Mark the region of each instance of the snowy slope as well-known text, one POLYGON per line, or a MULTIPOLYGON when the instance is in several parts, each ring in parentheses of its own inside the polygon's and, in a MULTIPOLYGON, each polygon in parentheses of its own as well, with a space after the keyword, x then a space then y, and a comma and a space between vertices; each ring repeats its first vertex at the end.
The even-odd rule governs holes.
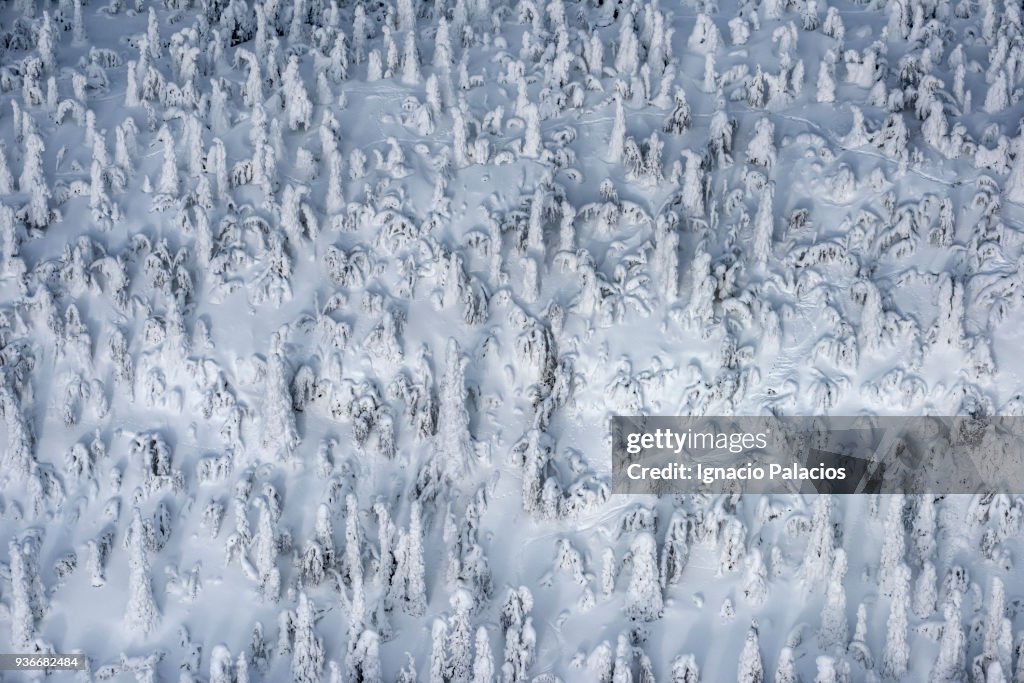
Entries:
MULTIPOLYGON (((1024 179, 1024 22, 1019 2, 996 0, 668 2, 454 0, 340 3, 317 0, 168 0, 164 3, 0 0, 0 537, 0 651, 85 653, 89 671, 51 673, 52 680, 517 682, 522 681, 1024 681, 1019 558, 1023 503, 1019 496, 633 497, 611 495, 609 418, 614 414, 715 415, 1022 415, 1019 339, 1024 179)), ((36 680, 43 673, 4 672, 2 680, 36 680)))

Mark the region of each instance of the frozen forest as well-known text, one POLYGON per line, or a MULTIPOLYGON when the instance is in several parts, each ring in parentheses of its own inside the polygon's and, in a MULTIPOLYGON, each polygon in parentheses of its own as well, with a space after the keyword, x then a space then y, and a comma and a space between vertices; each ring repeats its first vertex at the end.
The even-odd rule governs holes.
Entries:
POLYGON ((240 683, 844 683, 882 681, 1024 683, 1024 495, 611 495, 611 415, 1024 415, 1019 340, 1024 316, 1024 6, 1011 0, 0 0, 0 652, 83 654, 85 671, 0 672, 0 681, 240 683))

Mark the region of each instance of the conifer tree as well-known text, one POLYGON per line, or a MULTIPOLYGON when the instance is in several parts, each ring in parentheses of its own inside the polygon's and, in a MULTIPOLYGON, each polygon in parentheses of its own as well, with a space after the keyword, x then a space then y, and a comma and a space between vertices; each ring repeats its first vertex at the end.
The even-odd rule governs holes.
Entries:
POLYGON ((737 683, 764 683, 764 673, 760 651, 758 633, 756 629, 752 627, 748 631, 744 645, 740 654, 737 675, 737 683))
POLYGON ((489 635, 486 627, 481 626, 477 629, 475 641, 475 655, 473 663, 472 683, 494 683, 495 670, 489 635))
POLYGON ((147 532, 139 509, 135 507, 127 539, 129 555, 128 598, 124 620, 126 628, 143 636, 148 635, 155 627, 161 616, 153 595, 151 573, 145 542, 147 532))
POLYGON ((20 192, 28 194, 30 198, 27 213, 27 221, 30 226, 36 228, 43 228, 48 225, 50 218, 48 203, 51 193, 43 169, 43 161, 42 154, 45 149, 42 139, 37 133, 31 133, 26 137, 24 145, 24 166, 18 183, 20 192))
POLYGON ((618 162, 622 161, 625 142, 626 131, 625 124, 625 114, 622 103, 621 98, 616 98, 615 107, 615 116, 608 148, 607 160, 611 162, 618 162))
POLYGON ((282 76, 286 111, 289 128, 294 131, 299 129, 308 130, 312 117, 313 106, 308 94, 302 77, 299 71, 299 64, 298 57, 294 55, 289 58, 287 68, 282 76))
POLYGON ((324 667, 324 647, 322 639, 317 636, 315 630, 315 608, 304 592, 299 594, 299 602, 295 616, 294 629, 294 644, 292 648, 291 667, 292 680, 296 683, 320 683, 324 667))
POLYGON ((892 593, 882 665, 882 670, 885 675, 899 681, 906 673, 909 661, 908 624, 908 616, 910 597, 909 591, 910 571, 902 562, 893 570, 890 582, 892 593))
POLYGON ((660 618, 663 608, 663 599, 659 576, 657 558, 657 545, 653 536, 647 532, 638 532, 631 544, 632 570, 628 587, 626 613, 634 619, 649 621, 660 618))

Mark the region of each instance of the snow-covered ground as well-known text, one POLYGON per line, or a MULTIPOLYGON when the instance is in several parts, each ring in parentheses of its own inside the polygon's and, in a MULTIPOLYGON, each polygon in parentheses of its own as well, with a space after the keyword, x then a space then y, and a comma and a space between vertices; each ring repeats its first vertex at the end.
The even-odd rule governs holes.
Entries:
MULTIPOLYGON (((1024 681, 1023 496, 611 496, 611 415, 1024 415, 1020 354, 1024 205, 1024 9, 1014 0, 741 1, 409 0, 363 2, 252 0, 0 0, 0 538, 0 651, 84 653, 89 671, 51 673, 51 680, 490 683, 495 682, 1024 681)), ((43 673, 3 672, 2 681, 34 680, 43 673)))

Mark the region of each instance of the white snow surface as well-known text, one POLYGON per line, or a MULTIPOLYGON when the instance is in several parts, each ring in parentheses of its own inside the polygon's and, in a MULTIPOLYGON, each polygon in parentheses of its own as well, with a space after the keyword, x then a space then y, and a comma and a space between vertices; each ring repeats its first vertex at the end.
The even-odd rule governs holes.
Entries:
MULTIPOLYGON (((83 653, 88 671, 49 673, 50 680, 510 683, 521 681, 708 681, 1024 681, 1020 556, 1024 501, 1020 496, 610 496, 611 415, 1019 415, 1024 171, 1024 20, 1013 0, 740 1, 460 0, 349 2, 257 0, 0 0, 0 539, 0 651, 83 653)), ((42 680, 44 673, 1 672, 0 681, 42 680)))

